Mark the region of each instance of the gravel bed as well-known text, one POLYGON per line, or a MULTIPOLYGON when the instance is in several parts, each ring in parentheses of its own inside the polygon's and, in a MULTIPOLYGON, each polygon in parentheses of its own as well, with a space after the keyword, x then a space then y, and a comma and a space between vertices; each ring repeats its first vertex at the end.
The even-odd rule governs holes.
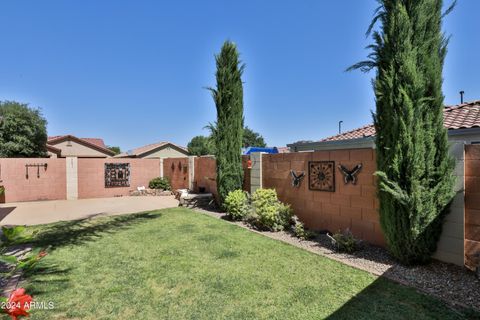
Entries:
MULTIPOLYGON (((279 240, 309 251, 332 259, 379 276, 385 277, 399 283, 412 287, 441 299, 450 305, 471 308, 480 311, 480 281, 474 273, 463 267, 434 260, 427 265, 408 267, 402 265, 395 261, 385 249, 380 247, 364 244, 361 249, 353 254, 340 253, 336 252, 329 238, 325 235, 320 234, 310 240, 302 240, 293 236, 287 232, 265 232, 252 229, 243 222, 229 221, 229 222, 274 239, 279 240)), ((195 209, 199 211, 218 218, 225 219, 226 215, 218 212, 195 209)))

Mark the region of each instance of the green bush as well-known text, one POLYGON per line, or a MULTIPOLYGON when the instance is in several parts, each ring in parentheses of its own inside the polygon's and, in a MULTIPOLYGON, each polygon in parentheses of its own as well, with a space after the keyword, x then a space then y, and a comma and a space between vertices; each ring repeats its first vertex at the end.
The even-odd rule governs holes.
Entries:
POLYGON ((3 196, 5 192, 5 188, 2 186, 0 186, 0 197, 2 194, 3 196))
POLYGON ((328 236, 332 239, 332 243, 335 247, 337 251, 341 252, 352 253, 358 250, 359 246, 359 242, 353 235, 348 228, 343 232, 339 232, 332 235, 334 236, 328 236))
POLYGON ((314 234, 311 232, 305 229, 303 222, 300 221, 297 216, 294 215, 292 218, 293 223, 292 227, 292 231, 294 235, 298 238, 305 240, 307 240, 313 238, 314 234))
POLYGON ((250 209, 248 195, 245 191, 241 190, 236 190, 228 193, 227 197, 225 198, 224 205, 226 211, 229 216, 230 217, 235 220, 240 220, 244 218, 249 213, 250 209))
POLYGON ((252 196, 251 202, 252 202, 253 213, 248 218, 251 224, 261 229, 273 231, 281 231, 288 227, 291 223, 292 215, 292 211, 289 205, 282 204, 278 199, 276 191, 273 189, 257 189, 252 196))
POLYGON ((167 178, 163 177, 159 177, 152 179, 149 183, 149 188, 152 189, 156 189, 171 190, 171 186, 169 181, 167 178))

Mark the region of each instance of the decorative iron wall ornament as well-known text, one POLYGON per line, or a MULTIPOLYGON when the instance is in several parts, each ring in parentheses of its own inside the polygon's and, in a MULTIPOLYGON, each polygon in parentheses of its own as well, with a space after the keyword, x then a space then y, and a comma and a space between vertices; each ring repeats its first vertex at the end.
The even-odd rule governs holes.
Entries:
POLYGON ((41 167, 45 169, 43 170, 46 171, 48 166, 47 162, 42 164, 25 164, 26 172, 26 179, 29 179, 29 168, 32 167, 37 168, 37 178, 40 178, 40 169, 41 167))
POLYGON ((292 187, 297 188, 299 187, 301 182, 305 176, 305 172, 302 171, 301 173, 297 175, 294 170, 291 170, 290 172, 292 179, 292 187))
POLYGON ((357 180, 357 175, 361 170, 363 165, 360 163, 361 164, 357 164, 352 170, 347 169, 346 167, 341 164, 339 164, 338 168, 339 168, 344 177, 344 183, 347 184, 350 182, 354 185, 356 184, 357 180))
POLYGON ((105 163, 105 188, 112 187, 130 187, 130 163, 105 163))
POLYGON ((309 161, 309 170, 308 174, 309 178, 309 189, 313 190, 332 192, 336 191, 335 190, 335 161, 309 161))

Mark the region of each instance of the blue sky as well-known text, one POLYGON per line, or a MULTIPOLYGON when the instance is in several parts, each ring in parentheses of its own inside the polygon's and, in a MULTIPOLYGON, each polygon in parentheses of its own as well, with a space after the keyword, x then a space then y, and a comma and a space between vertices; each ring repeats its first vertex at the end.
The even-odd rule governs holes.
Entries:
MULTIPOLYGON (((376 5, 375 0, 311 1, 276 0, 219 1, 101 1, 93 0, 71 1, 1 1, 0 36, 2 47, 0 51, 0 100, 17 100, 41 108, 48 121, 49 135, 71 134, 83 137, 102 137, 108 145, 119 145, 124 150, 165 139, 185 146, 192 136, 209 133, 203 127, 216 118, 215 107, 208 91, 203 88, 215 85, 214 54, 218 52, 224 40, 229 39, 237 43, 246 67, 244 75, 245 111, 246 124, 263 135, 270 146, 280 146, 299 140, 317 140, 336 133, 340 119, 345 131, 371 122, 370 110, 374 109, 374 99, 370 82, 373 73, 344 72, 346 67, 364 58, 368 52, 363 48, 371 42, 364 35, 376 5)), ((452 36, 444 72, 444 91, 446 104, 459 103, 459 89, 466 90, 466 100, 480 99, 480 48, 478 20, 480 0, 459 0, 456 10, 445 19, 444 30, 452 36)))

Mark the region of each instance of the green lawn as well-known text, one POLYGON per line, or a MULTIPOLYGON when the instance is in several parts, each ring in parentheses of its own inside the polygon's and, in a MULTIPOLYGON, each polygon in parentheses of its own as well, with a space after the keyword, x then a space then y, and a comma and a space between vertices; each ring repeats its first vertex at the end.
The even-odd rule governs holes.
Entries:
POLYGON ((50 254, 42 260, 33 274, 27 276, 27 291, 33 293, 36 300, 42 302, 54 301, 54 310, 33 310, 32 319, 319 319, 461 319, 465 316, 446 307, 444 303, 419 293, 414 290, 283 243, 262 236, 223 221, 186 209, 176 208, 156 212, 90 220, 81 222, 65 222, 37 227, 41 230, 36 239, 36 246, 53 245, 50 254))

